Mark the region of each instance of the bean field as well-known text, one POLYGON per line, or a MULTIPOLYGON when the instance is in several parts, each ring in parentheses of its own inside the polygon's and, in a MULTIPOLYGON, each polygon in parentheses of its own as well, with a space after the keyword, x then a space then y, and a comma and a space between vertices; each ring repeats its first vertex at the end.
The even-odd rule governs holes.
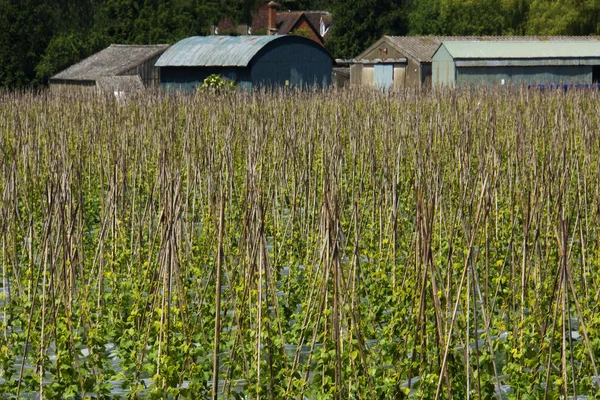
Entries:
POLYGON ((600 96, 597 92, 515 90, 382 93, 365 91, 238 93, 203 93, 192 97, 149 93, 124 99, 0 92, 0 391, 2 398, 59 399, 165 398, 340 399, 586 399, 599 392, 600 322, 600 96))

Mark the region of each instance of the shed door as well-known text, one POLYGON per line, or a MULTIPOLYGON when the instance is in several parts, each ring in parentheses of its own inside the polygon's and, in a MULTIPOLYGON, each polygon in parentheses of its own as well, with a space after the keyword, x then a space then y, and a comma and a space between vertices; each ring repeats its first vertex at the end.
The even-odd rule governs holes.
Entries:
POLYGON ((374 86, 380 88, 384 89, 388 89, 391 87, 393 79, 393 65, 389 64, 375 64, 374 67, 374 86))

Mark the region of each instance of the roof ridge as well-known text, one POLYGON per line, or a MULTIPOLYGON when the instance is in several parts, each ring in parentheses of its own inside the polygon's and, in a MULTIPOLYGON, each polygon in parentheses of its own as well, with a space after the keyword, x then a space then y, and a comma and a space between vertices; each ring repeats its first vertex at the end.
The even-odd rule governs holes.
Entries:
POLYGON ((151 47, 156 47, 156 51, 153 52, 147 56, 136 62, 132 62, 122 69, 118 71, 115 75, 119 76, 120 75, 128 71, 134 67, 132 66, 138 65, 147 61, 157 56, 163 48, 168 50, 169 45, 161 46, 156 46, 152 45, 151 47))
POLYGON ((113 43, 108 46, 110 47, 147 47, 145 48, 154 47, 160 47, 169 46, 169 44, 145 44, 147 45, 139 44, 125 44, 113 43))

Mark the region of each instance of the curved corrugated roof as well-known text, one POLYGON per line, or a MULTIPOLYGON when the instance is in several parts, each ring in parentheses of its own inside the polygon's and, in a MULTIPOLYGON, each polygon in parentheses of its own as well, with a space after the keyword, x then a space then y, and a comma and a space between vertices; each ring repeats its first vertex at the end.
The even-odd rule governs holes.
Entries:
POLYGON ((273 35, 269 36, 197 36, 184 39, 171 46, 159 59, 156 64, 157 67, 178 66, 223 66, 246 67, 257 53, 266 45, 271 42, 282 38, 289 37, 288 35, 273 35))

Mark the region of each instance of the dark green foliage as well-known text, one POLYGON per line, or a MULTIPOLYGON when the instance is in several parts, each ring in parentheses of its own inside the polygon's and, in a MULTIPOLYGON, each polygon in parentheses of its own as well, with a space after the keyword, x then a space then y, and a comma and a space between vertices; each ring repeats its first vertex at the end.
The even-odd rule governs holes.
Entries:
POLYGON ((331 37, 326 45, 335 58, 350 58, 357 55, 384 34, 392 34, 401 35, 406 33, 406 3, 402 0, 332 0, 330 4, 332 9, 335 23, 331 37))
MULTIPOLYGON (((0 0, 0 87, 25 87, 45 84, 52 75, 112 43, 135 44, 173 43, 187 36, 207 34, 222 17, 227 16, 235 23, 250 23, 252 14, 264 0, 0 0)), ((597 34, 600 30, 600 3, 595 0, 300 0, 281 0, 281 10, 327 10, 333 13, 335 25, 326 44, 334 57, 348 58, 357 56, 383 34, 400 35, 408 34, 421 35, 583 35, 597 34)))
POLYGON ((440 22, 442 25, 442 33, 448 35, 501 35, 503 32, 503 17, 502 13, 501 0, 480 0, 476 1, 466 0, 455 0, 453 1, 442 1, 441 6, 440 22))
MULTIPOLYGON (((231 12, 242 3, 237 1, 231 8, 222 9, 222 5, 216 0, 67 0, 0 0, 0 59, 0 87, 20 87, 43 84, 54 74, 112 43, 139 44, 173 43, 188 36, 208 33, 211 25, 217 22, 224 11, 231 12)), ((253 5, 247 5, 245 9, 250 10, 253 5)), ((250 11, 244 13, 249 16, 250 11)))
POLYGON ((77 62, 88 55, 98 51, 106 45, 106 41, 103 37, 95 35, 87 38, 85 34, 76 32, 68 32, 66 33, 60 33, 51 40, 44 54, 36 67, 36 76, 39 82, 44 82, 55 73, 64 69, 77 62))
POLYGON ((600 21, 600 2, 593 0, 561 0, 557 1, 543 0, 530 0, 530 21, 527 28, 529 33, 534 34, 556 34, 579 35, 586 35, 591 33, 598 32, 600 21))
MULTIPOLYGON (((527 33, 527 26, 529 23, 528 18, 531 1, 529 0, 511 0, 505 3, 503 14, 504 16, 504 33, 506 34, 523 35, 527 33)), ((589 33, 595 32, 595 30, 591 30, 589 33)))
POLYGON ((442 28, 440 18, 440 0, 415 0, 413 6, 411 13, 409 15, 409 33, 415 35, 424 35, 422 34, 435 35, 442 34, 442 28))
POLYGON ((509 1, 491 0, 472 1, 468 0, 425 0, 421 1, 414 1, 412 10, 409 16, 409 22, 410 34, 421 35, 501 35, 506 34, 523 35, 525 20, 529 5, 527 0, 513 0, 509 1))
POLYGON ((234 24, 250 24, 252 21, 252 13, 260 7, 262 0, 225 0, 221 2, 220 11, 220 15, 229 17, 234 24))
POLYGON ((413 0, 410 12, 408 17, 410 34, 427 35, 584 35, 598 34, 599 30, 600 14, 600 4, 593 0, 582 1, 568 0, 481 0, 477 1, 467 0, 413 0))
POLYGON ((54 27, 51 20, 58 12, 44 0, 0 0, 0 61, 0 86, 23 86, 37 82, 35 78, 35 68, 48 43, 54 32, 54 27))

